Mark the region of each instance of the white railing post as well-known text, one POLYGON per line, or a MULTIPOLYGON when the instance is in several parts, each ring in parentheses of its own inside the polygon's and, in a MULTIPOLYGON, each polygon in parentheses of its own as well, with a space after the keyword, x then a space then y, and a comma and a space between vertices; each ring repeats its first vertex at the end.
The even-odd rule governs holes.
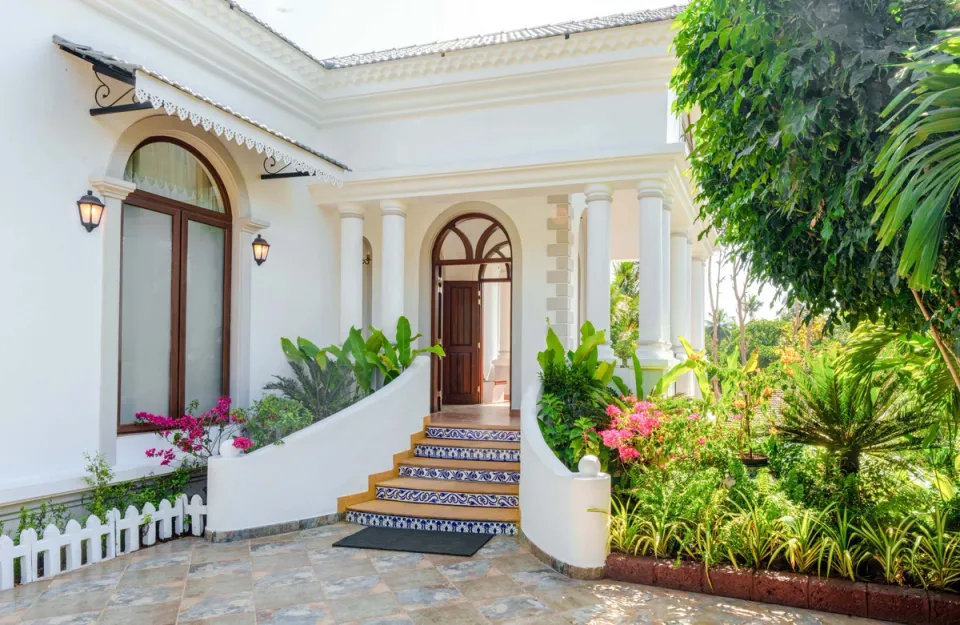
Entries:
MULTIPOLYGON (((155 506, 149 502, 144 505, 142 513, 139 519, 139 525, 146 525, 146 533, 143 539, 143 546, 151 546, 156 543, 157 534, 156 530, 157 514, 155 506)), ((138 527, 138 535, 142 533, 138 527)))
POLYGON ((203 536, 203 523, 201 519, 206 516, 206 507, 203 503, 199 495, 194 495, 188 503, 184 494, 184 514, 190 516, 190 520, 191 532, 193 536, 203 536))
POLYGON ((79 522, 72 518, 65 526, 64 535, 66 539, 66 553, 65 570, 69 571, 75 569, 80 568, 82 564, 82 545, 87 533, 83 529, 79 522))

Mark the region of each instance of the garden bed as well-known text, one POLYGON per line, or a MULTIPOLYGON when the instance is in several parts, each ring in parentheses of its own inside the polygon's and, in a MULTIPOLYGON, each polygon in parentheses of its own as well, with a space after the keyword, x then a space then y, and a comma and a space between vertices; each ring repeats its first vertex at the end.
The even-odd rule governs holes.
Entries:
POLYGON ((741 599, 902 623, 942 625, 960 623, 960 595, 892 585, 861 582, 780 571, 754 570, 723 565, 710 568, 709 582, 702 563, 658 559, 614 553, 607 558, 606 576, 614 580, 741 599))

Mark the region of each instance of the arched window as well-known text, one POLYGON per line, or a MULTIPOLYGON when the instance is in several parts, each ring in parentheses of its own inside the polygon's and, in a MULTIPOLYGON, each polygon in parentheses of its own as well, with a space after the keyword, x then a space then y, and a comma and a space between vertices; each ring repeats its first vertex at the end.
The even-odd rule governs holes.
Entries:
POLYGON ((223 185, 208 162, 189 146, 170 138, 154 138, 143 143, 131 154, 123 177, 138 186, 125 200, 122 213, 120 352, 118 432, 142 431, 134 416, 138 412, 180 416, 196 401, 198 414, 214 406, 219 396, 228 392, 230 251, 230 211, 223 185))

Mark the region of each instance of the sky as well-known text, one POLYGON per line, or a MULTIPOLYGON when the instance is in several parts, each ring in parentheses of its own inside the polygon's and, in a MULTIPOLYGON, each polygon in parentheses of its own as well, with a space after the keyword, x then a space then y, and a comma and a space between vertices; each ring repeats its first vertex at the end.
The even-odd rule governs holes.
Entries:
MULTIPOLYGON (((541 25, 667 6, 684 0, 317 0, 240 0, 241 5, 316 57, 323 58, 375 51, 541 25)), ((764 303, 756 318, 775 318, 781 306, 772 287, 767 286, 760 290, 752 289, 764 303)), ((731 316, 735 314, 736 304, 729 275, 725 274, 721 287, 720 306, 731 316)))
POLYGON ((324 58, 376 51, 520 28, 668 6, 683 0, 346 0, 239 0, 239 4, 318 58, 324 58))

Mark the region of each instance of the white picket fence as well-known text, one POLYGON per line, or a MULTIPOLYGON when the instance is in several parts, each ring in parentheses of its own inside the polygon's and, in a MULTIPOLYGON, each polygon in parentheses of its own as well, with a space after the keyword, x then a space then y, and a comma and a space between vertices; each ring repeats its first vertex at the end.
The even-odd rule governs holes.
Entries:
POLYGON ((85 528, 76 520, 70 520, 62 533, 55 525, 47 525, 40 539, 34 529, 21 531, 19 544, 15 545, 9 536, 0 536, 0 591, 12 588, 15 582, 14 575, 15 562, 19 559, 20 583, 28 583, 103 561, 153 545, 158 539, 168 539, 183 533, 184 521, 188 517, 191 533, 195 536, 203 536, 207 508, 198 494, 189 499, 184 494, 172 504, 167 500, 162 500, 157 508, 148 502, 140 513, 131 505, 122 516, 116 508, 107 513, 106 523, 92 515, 87 519, 85 528))

